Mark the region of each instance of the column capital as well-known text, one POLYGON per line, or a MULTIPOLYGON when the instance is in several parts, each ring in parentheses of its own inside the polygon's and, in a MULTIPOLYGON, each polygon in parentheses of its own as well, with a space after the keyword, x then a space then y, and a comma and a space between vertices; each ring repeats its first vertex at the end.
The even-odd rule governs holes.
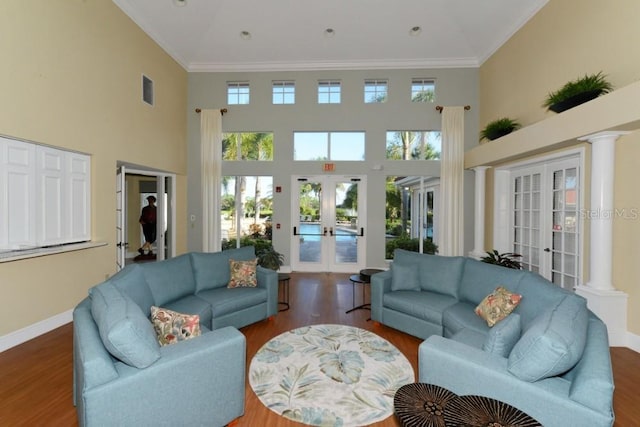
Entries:
POLYGON ((477 166, 470 169, 474 171, 475 172, 481 172, 486 170, 492 167, 490 166, 477 166))
POLYGON ((618 139, 621 135, 622 136, 626 135, 632 132, 626 131, 603 131, 583 136, 578 138, 578 140, 583 141, 587 141, 593 143, 601 140, 610 139, 614 141, 618 139))

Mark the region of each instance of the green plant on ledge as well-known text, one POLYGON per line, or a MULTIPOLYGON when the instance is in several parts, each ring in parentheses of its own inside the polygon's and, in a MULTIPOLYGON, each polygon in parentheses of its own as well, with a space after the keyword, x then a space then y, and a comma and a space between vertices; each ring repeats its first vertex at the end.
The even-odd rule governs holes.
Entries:
POLYGON ((497 139, 510 133, 520 128, 521 124, 515 120, 505 117, 489 122, 480 133, 480 142, 484 139, 491 140, 497 139))
POLYGON ((481 258, 481 261, 486 263, 503 266, 504 267, 514 269, 521 269, 522 267, 521 263, 518 258, 522 258, 522 255, 514 253, 508 252, 500 254, 495 248, 493 251, 487 251, 487 256, 481 258))
POLYGON ((549 110, 559 113, 596 98, 613 90, 612 84, 607 81, 605 76, 602 71, 595 74, 588 75, 568 82, 561 88, 553 92, 549 93, 543 104, 549 110))

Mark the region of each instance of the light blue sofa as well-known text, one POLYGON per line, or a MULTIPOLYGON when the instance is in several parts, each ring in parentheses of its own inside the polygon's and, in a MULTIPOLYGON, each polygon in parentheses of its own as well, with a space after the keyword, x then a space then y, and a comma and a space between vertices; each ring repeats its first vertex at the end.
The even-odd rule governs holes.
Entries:
POLYGON ((390 270, 372 276, 371 283, 372 320, 426 340, 419 346, 419 381, 444 387, 459 395, 481 395, 505 402, 525 412, 547 427, 612 426, 614 419, 612 404, 614 386, 606 325, 588 309, 584 298, 560 288, 534 273, 487 264, 470 258, 437 256, 397 250, 390 270), (512 292, 522 295, 522 300, 512 314, 491 328, 473 309, 498 286, 503 286, 512 292))
POLYGON ((229 259, 248 260, 256 258, 253 246, 216 253, 190 253, 160 262, 130 265, 104 282, 90 289, 89 294, 74 310, 74 398, 80 426, 222 426, 244 414, 246 342, 244 335, 236 329, 277 314, 277 272, 257 266, 257 288, 226 288, 230 278, 229 259), (151 305, 200 316, 201 336, 160 348, 150 318, 151 305))

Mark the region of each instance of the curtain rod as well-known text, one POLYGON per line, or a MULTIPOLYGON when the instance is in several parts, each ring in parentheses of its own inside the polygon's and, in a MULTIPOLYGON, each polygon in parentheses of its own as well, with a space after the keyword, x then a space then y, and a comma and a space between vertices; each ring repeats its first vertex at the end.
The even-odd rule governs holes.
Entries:
MULTIPOLYGON (((227 114, 227 110, 228 109, 224 108, 220 110, 220 111, 223 116, 226 112, 227 114)), ((200 108, 196 108, 195 111, 196 113, 200 113, 202 110, 200 108)))
MULTIPOLYGON (((444 107, 439 105, 434 108, 441 114, 444 107)), ((465 105, 464 108, 465 111, 469 111, 471 107, 469 106, 471 105, 465 105)))

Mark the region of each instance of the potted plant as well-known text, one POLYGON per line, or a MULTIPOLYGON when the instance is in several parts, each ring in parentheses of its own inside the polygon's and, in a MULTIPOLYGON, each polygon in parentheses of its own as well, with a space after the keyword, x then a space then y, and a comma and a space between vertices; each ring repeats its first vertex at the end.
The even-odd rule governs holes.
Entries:
POLYGON ((613 90, 613 86, 606 80, 606 76, 601 72, 583 77, 568 82, 561 88, 553 92, 549 93, 543 105, 549 110, 559 113, 596 98, 613 90))
POLYGON ((276 271, 283 265, 284 261, 284 255, 276 251, 272 245, 263 248, 257 251, 258 265, 276 271))
POLYGON ((522 257, 522 255, 514 253, 508 252, 500 254, 495 248, 493 251, 486 251, 487 255, 480 260, 486 263, 503 266, 503 267, 515 269, 521 269, 522 267, 521 262, 517 259, 522 257))
POLYGON ((490 140, 494 140, 501 137, 506 135, 520 128, 521 124, 515 120, 505 117, 489 122, 480 133, 480 142, 484 139, 490 140))

